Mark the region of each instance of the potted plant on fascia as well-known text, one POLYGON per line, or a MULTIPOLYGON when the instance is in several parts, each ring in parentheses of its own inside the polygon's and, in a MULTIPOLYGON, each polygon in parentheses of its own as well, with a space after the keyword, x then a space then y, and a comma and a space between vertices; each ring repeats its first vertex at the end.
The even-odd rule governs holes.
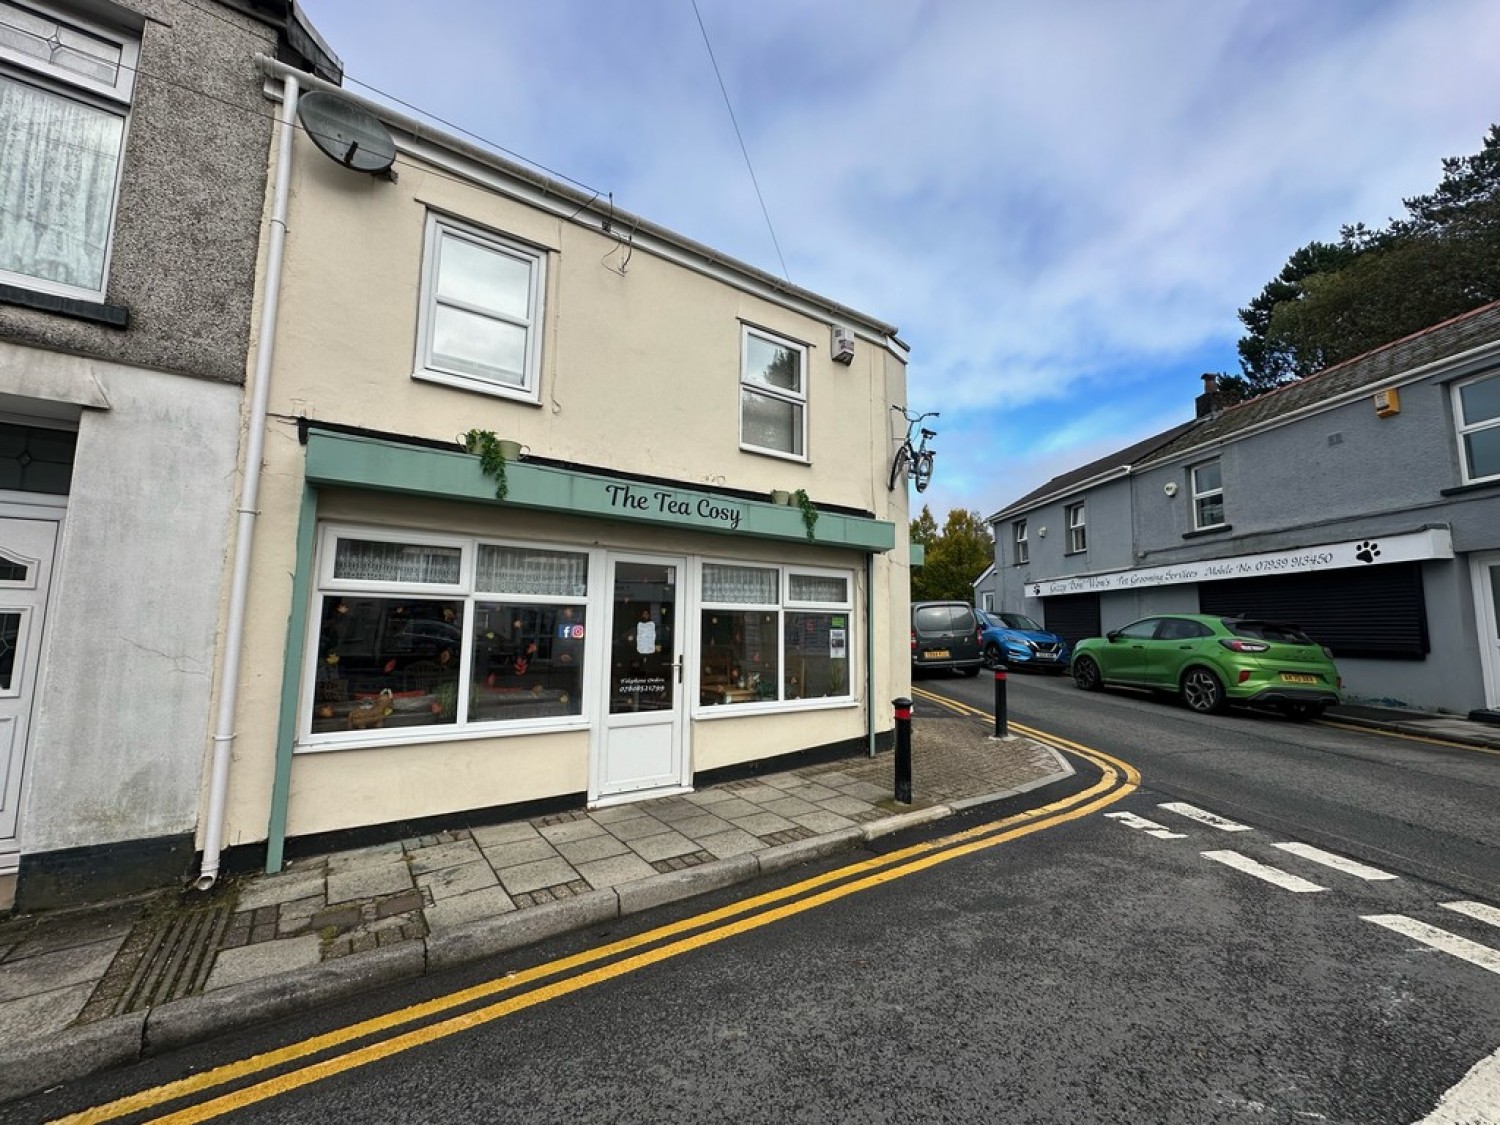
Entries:
POLYGON ((802 517, 806 530, 808 540, 814 539, 814 531, 818 518, 818 512, 804 489, 798 488, 794 494, 796 502, 801 511, 802 517))
POLYGON ((481 470, 496 482, 495 497, 500 500, 506 499, 508 492, 506 473, 506 456, 501 442, 492 431, 471 429, 463 437, 462 442, 467 453, 479 456, 481 470))

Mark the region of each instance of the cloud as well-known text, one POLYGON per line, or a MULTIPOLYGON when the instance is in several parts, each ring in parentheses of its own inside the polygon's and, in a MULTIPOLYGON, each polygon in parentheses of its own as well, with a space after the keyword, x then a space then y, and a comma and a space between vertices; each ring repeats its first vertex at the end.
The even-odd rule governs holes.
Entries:
POLYGON ((348 64, 349 73, 613 198, 616 205, 757 266, 805 286, 898 326, 913 349, 909 385, 914 405, 943 411, 938 475, 924 501, 991 512, 1057 473, 1138 439, 1189 417, 1202 370, 1236 370, 1237 313, 1303 244, 1336 238, 1342 223, 1384 224, 1406 197, 1435 187, 1442 157, 1477 151, 1500 98, 1500 71, 1489 56, 1500 37, 1500 7, 1487 0, 1304 3, 1287 0, 1078 0, 1049 6, 1010 0, 819 0, 697 0, 719 69, 716 77, 693 7, 678 0, 557 0, 544 4, 430 0, 422 8, 423 35, 413 34, 411 8, 394 0, 306 0, 307 12, 348 64), (718 82, 732 101, 737 137, 718 82))

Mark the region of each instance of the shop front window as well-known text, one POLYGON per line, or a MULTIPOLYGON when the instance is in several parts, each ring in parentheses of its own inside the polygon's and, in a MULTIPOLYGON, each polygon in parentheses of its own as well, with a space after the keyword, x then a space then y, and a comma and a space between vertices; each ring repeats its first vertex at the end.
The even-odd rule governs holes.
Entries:
POLYGON ((312 712, 307 734, 329 738, 411 727, 456 729, 575 717, 582 714, 588 559, 583 553, 460 540, 413 542, 369 531, 325 531, 325 570, 317 605, 318 637, 312 673, 312 712))
POLYGON ((843 572, 810 572, 772 567, 710 563, 703 568, 701 630, 700 706, 717 707, 813 699, 850 697, 850 661, 851 579, 843 572))
POLYGON ((323 597, 314 690, 313 733, 453 724, 457 718, 457 689, 461 666, 464 606, 461 601, 331 595, 323 597))

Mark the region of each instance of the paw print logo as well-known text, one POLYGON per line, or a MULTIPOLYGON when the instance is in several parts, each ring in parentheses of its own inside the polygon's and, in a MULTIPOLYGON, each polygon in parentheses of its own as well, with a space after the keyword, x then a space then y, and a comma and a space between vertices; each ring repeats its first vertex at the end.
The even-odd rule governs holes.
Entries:
POLYGON ((1033 586, 1033 596, 1037 597, 1041 597, 1041 588, 1039 584, 1033 586))
POLYGON ((1359 544, 1355 554, 1357 560, 1366 564, 1373 563, 1381 553, 1378 544, 1370 541, 1364 541, 1359 544))

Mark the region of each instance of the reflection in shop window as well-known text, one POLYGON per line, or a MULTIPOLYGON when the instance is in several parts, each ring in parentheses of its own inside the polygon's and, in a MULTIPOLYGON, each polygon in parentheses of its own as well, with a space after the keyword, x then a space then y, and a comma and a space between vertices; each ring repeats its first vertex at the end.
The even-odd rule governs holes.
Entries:
POLYGON ((704 564, 702 584, 700 706, 714 707, 811 699, 850 698, 850 641, 851 579, 847 573, 795 571, 744 565, 704 564))
POLYGON ((314 691, 313 733, 425 726, 450 725, 457 721, 463 630, 461 601, 331 595, 323 597, 314 691))
POLYGON ((309 734, 326 736, 407 728, 451 729, 582 715, 588 558, 587 554, 446 538, 436 543, 397 541, 375 531, 326 529, 325 557, 331 562, 316 604, 318 638, 311 678, 312 705, 309 734))
POLYGON ((475 606, 468 722, 486 722, 581 714, 585 612, 585 606, 549 606, 480 602, 475 606))

